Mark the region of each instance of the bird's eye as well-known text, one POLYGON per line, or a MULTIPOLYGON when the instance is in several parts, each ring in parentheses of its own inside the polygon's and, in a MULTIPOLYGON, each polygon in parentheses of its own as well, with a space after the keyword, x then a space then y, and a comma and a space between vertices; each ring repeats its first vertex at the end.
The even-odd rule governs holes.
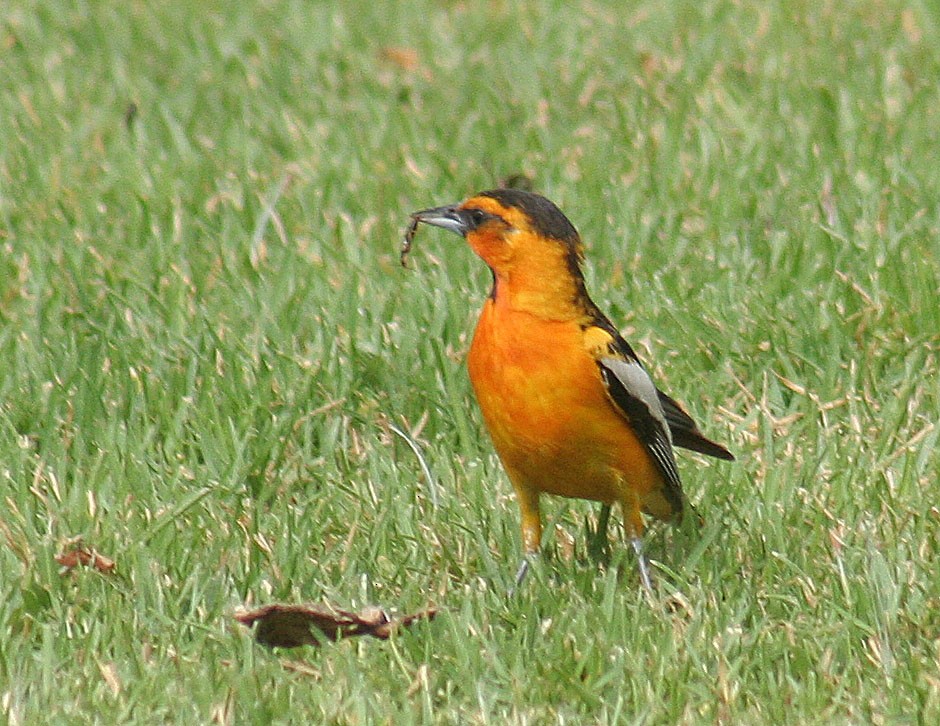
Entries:
POLYGON ((470 222, 473 228, 480 226, 487 219, 489 215, 481 209, 471 209, 468 213, 470 222))

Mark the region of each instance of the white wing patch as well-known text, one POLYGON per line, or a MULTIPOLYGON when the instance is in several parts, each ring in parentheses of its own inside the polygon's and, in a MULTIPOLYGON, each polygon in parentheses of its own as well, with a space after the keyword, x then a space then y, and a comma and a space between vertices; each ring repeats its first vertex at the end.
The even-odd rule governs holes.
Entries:
POLYGON ((642 365, 635 361, 626 361, 619 358, 603 357, 598 362, 603 379, 613 402, 627 418, 641 441, 656 463, 665 480, 666 487, 664 492, 677 513, 682 512, 683 498, 680 479, 672 448, 672 436, 657 389, 642 365))
POLYGON ((672 444, 671 432, 666 421, 665 412, 659 398, 658 392, 654 383, 643 367, 636 361, 625 361, 618 358, 605 357, 600 359, 601 365, 612 373, 620 382, 629 395, 645 404, 651 417, 659 423, 668 441, 672 444))

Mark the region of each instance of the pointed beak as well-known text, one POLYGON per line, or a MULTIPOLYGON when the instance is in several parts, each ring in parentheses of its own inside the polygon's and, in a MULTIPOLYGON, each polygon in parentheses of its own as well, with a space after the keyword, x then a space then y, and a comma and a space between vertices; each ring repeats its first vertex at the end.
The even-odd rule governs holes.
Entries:
POLYGON ((461 209, 459 204, 453 204, 414 212, 410 216, 410 223, 405 235, 403 244, 401 248, 400 259, 402 266, 406 266, 406 259, 410 252, 412 243, 418 227, 421 223, 442 228, 464 236, 474 227, 472 213, 480 214, 477 210, 468 211, 461 209))
POLYGON ((418 211, 411 215, 412 223, 415 228, 419 222, 442 228, 463 235, 467 232, 469 227, 467 218, 465 213, 458 209, 457 205, 449 205, 418 211))

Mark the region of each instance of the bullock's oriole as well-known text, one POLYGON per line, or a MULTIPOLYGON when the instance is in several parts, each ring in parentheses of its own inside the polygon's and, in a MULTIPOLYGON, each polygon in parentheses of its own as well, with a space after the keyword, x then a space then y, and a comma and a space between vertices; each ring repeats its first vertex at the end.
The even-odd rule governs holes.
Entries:
POLYGON ((583 246, 577 230, 555 204, 540 195, 520 190, 500 189, 480 193, 458 204, 414 212, 403 250, 403 262, 419 222, 460 233, 493 272, 493 287, 480 315, 468 357, 469 375, 489 434, 516 492, 521 511, 522 535, 526 554, 516 582, 527 572, 528 555, 539 552, 542 529, 538 500, 542 493, 604 502, 603 522, 613 502, 621 505, 628 535, 638 556, 641 582, 651 589, 648 563, 642 548, 643 512, 662 520, 677 521, 682 515, 684 499, 672 445, 733 461, 730 451, 705 437, 679 404, 656 387, 631 347, 589 297, 582 274, 583 246))

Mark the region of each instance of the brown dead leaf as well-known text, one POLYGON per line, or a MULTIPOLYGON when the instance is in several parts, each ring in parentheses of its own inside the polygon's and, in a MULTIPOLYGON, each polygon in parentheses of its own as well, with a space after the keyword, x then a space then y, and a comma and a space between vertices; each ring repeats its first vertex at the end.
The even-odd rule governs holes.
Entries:
POLYGON ((70 570, 80 566, 91 567, 104 574, 110 574, 115 570, 116 564, 114 560, 98 553, 93 549, 85 546, 80 543, 74 543, 55 556, 55 561, 66 570, 70 570))
POLYGON ((413 71, 418 68, 419 62, 419 57, 417 52, 414 48, 389 46, 381 49, 379 55, 382 60, 395 66, 405 71, 413 71))
POLYGON ((254 635, 256 642, 269 647, 291 648, 306 645, 319 645, 325 640, 334 641, 340 638, 368 635, 385 640, 399 627, 407 627, 417 620, 432 619, 437 615, 437 608, 430 607, 416 613, 393 619, 382 609, 375 607, 367 608, 357 613, 344 610, 312 605, 294 605, 275 604, 235 614, 235 619, 247 627, 257 626, 254 635))

